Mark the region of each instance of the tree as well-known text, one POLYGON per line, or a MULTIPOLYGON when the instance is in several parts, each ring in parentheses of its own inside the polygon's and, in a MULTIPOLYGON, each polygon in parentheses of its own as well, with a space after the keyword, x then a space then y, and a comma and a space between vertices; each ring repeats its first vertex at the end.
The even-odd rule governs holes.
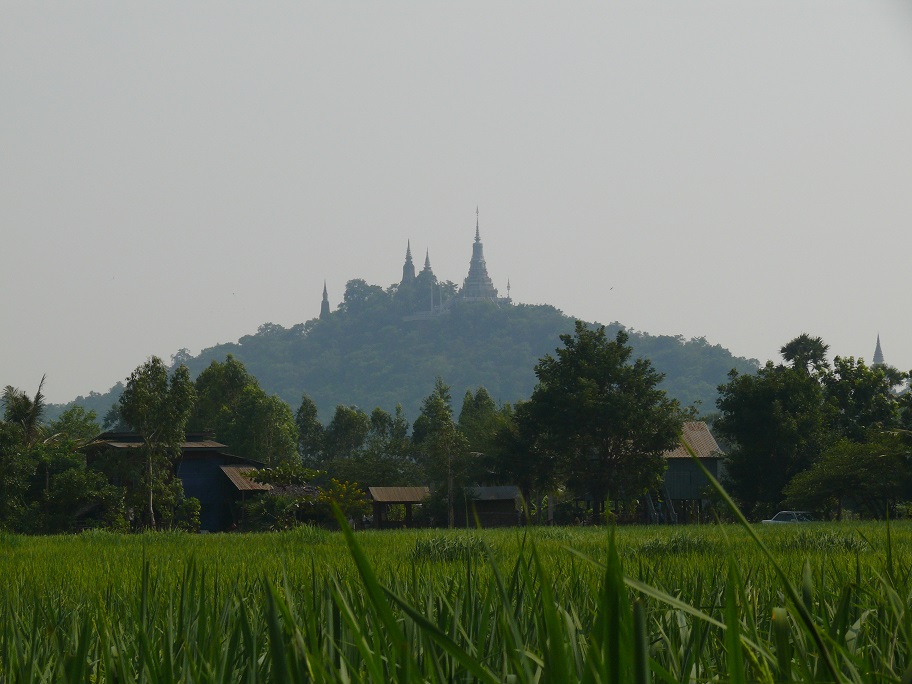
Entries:
MULTIPOLYGON (((869 367, 854 358, 835 357, 832 368, 825 361, 827 346, 821 339, 803 334, 780 348, 784 359, 792 365, 775 365, 771 362, 751 375, 730 374, 728 383, 720 386, 717 404, 722 413, 713 426, 719 435, 732 444, 727 463, 731 491, 753 518, 769 514, 781 506, 785 486, 817 463, 826 450, 843 438, 860 443, 868 442, 871 430, 895 428, 903 425, 906 399, 894 392, 909 375, 888 367, 869 367)), ((829 464, 827 473, 840 472, 829 464)))
POLYGON ((538 382, 526 409, 536 440, 546 449, 558 456, 568 484, 580 494, 587 493, 594 499, 594 516, 599 516, 609 492, 617 499, 635 498, 658 486, 665 466, 662 454, 676 445, 681 429, 679 404, 657 388, 663 376, 654 370, 649 360, 637 359, 631 362, 632 351, 625 331, 618 331, 613 341, 608 339, 604 327, 590 329, 579 320, 572 335, 560 335, 564 347, 556 349, 556 356, 547 355, 534 367, 538 382))
POLYGON ((119 400, 120 415, 143 439, 143 456, 145 463, 145 488, 148 494, 146 512, 148 526, 156 529, 155 504, 154 497, 156 490, 171 496, 164 503, 173 509, 183 496, 179 481, 175 483, 174 462, 180 454, 180 449, 185 437, 185 430, 195 402, 196 394, 186 366, 179 366, 170 375, 167 368, 160 358, 153 356, 150 360, 136 369, 128 379, 124 391, 119 400))
POLYGON ((357 483, 365 487, 372 486, 399 486, 414 485, 420 482, 420 471, 413 458, 411 440, 408 434, 409 425, 402 412, 401 406, 397 406, 395 415, 391 415, 379 408, 375 408, 370 417, 370 426, 367 434, 355 457, 344 458, 333 461, 328 467, 332 476, 338 479, 357 483))
POLYGON ((831 407, 834 427, 838 433, 856 441, 866 441, 866 435, 871 428, 889 428, 898 426, 900 418, 900 401, 894 391, 908 375, 886 366, 867 367, 863 360, 850 357, 845 358, 837 356, 834 360, 833 368, 822 377, 827 404, 831 407))
POLYGON ((338 405, 336 409, 333 418, 324 431, 324 456, 327 461, 354 458, 358 456, 363 446, 371 427, 370 418, 364 411, 355 406, 348 406, 338 405))
POLYGON ((4 420, 17 426, 21 431, 22 444, 27 448, 32 446, 40 437, 42 433, 42 420, 46 407, 45 400, 42 390, 45 379, 43 375, 34 398, 30 399, 25 392, 11 386, 6 386, 0 399, 4 409, 4 420))
MULTIPOLYGON (((478 387, 474 394, 469 390, 465 394, 458 422, 459 429, 465 438, 469 455, 464 474, 467 480, 477 484, 492 484, 503 479, 502 469, 497 464, 502 458, 501 450, 506 444, 498 438, 501 431, 513 425, 514 419, 512 405, 506 404, 499 408, 485 387, 478 387)), ((509 479, 507 483, 512 484, 516 483, 516 479, 509 479)))
POLYGON ((362 279, 353 279, 346 283, 341 310, 349 314, 358 315, 378 307, 382 309, 389 303, 390 297, 380 286, 370 285, 362 279))
POLYGON ((87 412, 79 407, 70 408, 48 426, 40 424, 45 407, 42 389, 44 378, 34 398, 11 386, 3 391, 4 421, 0 422, 0 526, 25 533, 56 533, 72 531, 77 524, 86 525, 85 514, 93 511, 96 524, 112 525, 123 514, 122 495, 119 489, 110 485, 102 474, 87 470, 84 457, 78 450, 79 446, 94 437, 98 431, 94 412, 87 412))
POLYGON ((298 451, 303 463, 308 465, 317 463, 320 459, 323 451, 324 429, 318 418, 318 410, 316 404, 308 395, 304 394, 295 416, 295 421, 298 432, 298 451))
POLYGON ((453 419, 449 387, 438 377, 433 391, 423 402, 421 414, 414 424, 413 436, 416 446, 424 457, 426 471, 433 481, 446 484, 447 504, 448 528, 453 528, 455 524, 455 494, 456 484, 466 464, 467 442, 453 419))
POLYGON ((734 447, 726 461, 730 492, 738 499, 747 514, 756 518, 766 516, 779 508, 784 487, 794 476, 808 468, 832 440, 830 423, 824 403, 822 386, 817 376, 807 373, 804 367, 794 368, 769 362, 754 375, 741 375, 733 370, 729 377, 729 382, 719 387, 718 407, 722 415, 714 421, 714 429, 734 447))
POLYGON ((557 464, 560 455, 549 449, 544 435, 539 438, 538 429, 529 402, 520 402, 513 408, 506 406, 503 415, 504 419, 494 434, 493 456, 491 466, 497 478, 502 482, 518 485, 525 504, 533 502, 533 494, 537 494, 540 500, 543 494, 556 488, 559 484, 561 472, 557 464))
POLYGON ((806 333, 803 333, 780 348, 780 354, 786 362, 791 363, 793 368, 803 371, 807 374, 823 372, 829 367, 825 357, 830 347, 819 337, 812 337, 806 333))
POLYGON ((27 517, 29 484, 36 471, 37 464, 23 445, 21 426, 9 421, 0 421, 0 529, 18 529, 22 521, 27 517))
POLYGON ((272 465, 279 462, 296 458, 298 437, 296 422, 288 405, 276 396, 269 396, 260 387, 256 379, 248 373, 244 365, 229 354, 223 363, 213 361, 194 382, 198 398, 194 412, 189 424, 192 430, 213 430, 216 438, 228 445, 234 454, 272 465))
POLYGON ((487 453, 491 451, 493 436, 499 424, 498 408, 494 400, 484 387, 478 387, 474 395, 468 389, 463 400, 458 422, 460 429, 467 440, 469 450, 476 452, 487 453))
POLYGON ((845 437, 826 450, 814 465, 794 477, 784 490, 787 505, 811 509, 821 513, 834 513, 837 519, 841 519, 844 505, 853 505, 872 517, 883 518, 899 499, 909 498, 912 475, 910 464, 910 450, 899 435, 873 431, 863 444, 845 437))
POLYGON ((76 405, 63 412, 57 419, 50 422, 47 431, 51 434, 65 437, 76 442, 87 443, 99 434, 100 428, 97 422, 97 413, 93 410, 86 411, 83 407, 76 405))

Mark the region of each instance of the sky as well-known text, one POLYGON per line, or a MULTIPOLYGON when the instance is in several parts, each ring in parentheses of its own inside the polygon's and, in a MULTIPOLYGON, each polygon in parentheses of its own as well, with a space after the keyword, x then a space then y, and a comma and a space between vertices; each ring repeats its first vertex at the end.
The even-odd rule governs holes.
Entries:
POLYGON ((509 278, 515 303, 554 305, 569 315, 657 334, 702 337, 743 357, 778 360, 779 347, 802 332, 823 338, 833 355, 871 358, 879 332, 887 363, 912 370, 912 317, 908 313, 912 201, 912 12, 906 2, 863 1, 513 2, 26 2, 0 0, 0 383, 33 392, 46 373, 45 395, 56 403, 110 387, 147 359, 239 340, 268 321, 288 327, 318 316, 324 280, 335 308, 353 277, 386 287, 399 281, 408 240, 420 269, 427 249, 437 277, 462 283, 471 258, 477 207, 488 272, 503 295, 509 278))

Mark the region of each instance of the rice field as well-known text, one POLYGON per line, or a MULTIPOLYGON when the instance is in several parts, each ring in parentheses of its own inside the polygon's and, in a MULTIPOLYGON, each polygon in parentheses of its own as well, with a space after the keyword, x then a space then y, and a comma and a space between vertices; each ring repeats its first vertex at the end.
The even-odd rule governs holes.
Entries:
POLYGON ((34 538, 0 534, 0 681, 5 682, 658 682, 904 682, 912 680, 910 593, 912 589, 912 523, 754 527, 713 525, 697 527, 546 528, 458 531, 424 530, 350 533, 304 528, 282 533, 209 535, 154 533, 130 536, 104 533, 34 538))

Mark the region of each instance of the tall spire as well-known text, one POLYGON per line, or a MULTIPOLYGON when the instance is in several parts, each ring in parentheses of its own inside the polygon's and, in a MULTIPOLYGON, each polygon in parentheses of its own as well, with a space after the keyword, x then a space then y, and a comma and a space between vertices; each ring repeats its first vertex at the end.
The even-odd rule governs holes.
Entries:
POLYGON ((476 231, 472 257, 470 263, 469 271, 460 293, 462 298, 468 300, 497 300, 497 291, 494 287, 492 281, 487 272, 483 251, 483 246, 480 240, 479 215, 478 207, 476 207, 476 231))
POLYGON ((323 297, 322 298, 321 309, 319 318, 323 319, 327 318, 330 314, 330 307, 328 299, 328 294, 326 282, 324 279, 323 297))
POLYGON ((410 248, 410 239, 407 244, 407 248, 405 260, 403 267, 403 276, 400 285, 404 285, 412 282, 416 276, 410 248))
POLYGON ((423 272, 432 272, 431 263, 430 264, 429 254, 429 250, 430 249, 426 250, 426 257, 424 265, 423 272))
POLYGON ((876 346, 872 361, 872 366, 884 365, 884 357, 882 352, 880 338, 878 332, 876 346))

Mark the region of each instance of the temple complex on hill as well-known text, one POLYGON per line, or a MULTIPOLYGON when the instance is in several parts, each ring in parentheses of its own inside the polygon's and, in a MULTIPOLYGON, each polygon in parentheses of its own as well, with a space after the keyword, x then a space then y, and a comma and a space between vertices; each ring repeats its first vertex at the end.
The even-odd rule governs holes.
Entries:
MULTIPOLYGON (((411 313, 404 318, 408 320, 415 320, 437 316, 447 312, 454 303, 488 301, 503 305, 512 304, 509 279, 507 283, 507 297, 500 297, 487 270, 480 234, 478 209, 476 207, 476 229, 469 269, 461 287, 457 291, 452 283, 445 284, 438 280, 432 269, 428 249, 422 270, 417 274, 411 251, 410 240, 407 244, 405 259, 402 269, 402 277, 396 288, 396 297, 406 298, 412 302, 411 313)), ((320 318, 325 318, 330 314, 327 290, 324 282, 323 296, 320 318)))

